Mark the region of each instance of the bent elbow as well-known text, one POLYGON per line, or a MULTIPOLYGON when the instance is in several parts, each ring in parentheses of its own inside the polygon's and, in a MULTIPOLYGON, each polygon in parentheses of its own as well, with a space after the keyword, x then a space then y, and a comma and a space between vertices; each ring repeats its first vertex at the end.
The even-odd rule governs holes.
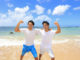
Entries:
POLYGON ((59 34, 57 33, 61 33, 61 31, 57 31, 56 33, 59 34))
POLYGON ((15 32, 17 32, 17 29, 14 29, 15 32))
POLYGON ((60 31, 57 33, 61 33, 61 29, 60 31))

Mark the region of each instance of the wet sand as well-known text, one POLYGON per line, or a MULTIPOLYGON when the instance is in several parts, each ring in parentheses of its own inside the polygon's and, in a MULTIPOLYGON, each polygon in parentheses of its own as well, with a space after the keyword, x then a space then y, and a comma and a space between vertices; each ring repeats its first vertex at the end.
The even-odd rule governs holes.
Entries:
MULTIPOLYGON (((53 43, 53 47, 52 48, 55 55, 55 60, 80 60, 80 41, 79 40, 73 41, 75 40, 71 40, 66 42, 60 43, 56 42, 58 43, 53 43)), ((7 46, 3 45, 5 46, 0 46, 0 60, 20 60, 20 57, 22 49, 22 45, 11 45, 7 46)), ((33 55, 32 57, 31 53, 26 53, 23 60, 34 60, 33 55)), ((46 53, 42 56, 42 60, 50 60, 50 58, 48 54, 46 53)), ((39 56, 40 50, 40 45, 36 45, 36 48, 39 56)))

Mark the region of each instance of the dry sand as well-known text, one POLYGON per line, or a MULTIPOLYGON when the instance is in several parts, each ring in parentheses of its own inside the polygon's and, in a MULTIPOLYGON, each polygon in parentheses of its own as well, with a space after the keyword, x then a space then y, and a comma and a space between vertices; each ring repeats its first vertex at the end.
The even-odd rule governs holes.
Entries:
MULTIPOLYGON (((80 41, 76 41, 70 40, 72 41, 69 41, 65 43, 60 43, 56 44, 58 43, 52 45, 54 46, 52 48, 55 55, 55 60, 80 60, 80 41)), ((22 49, 22 45, 14 45, 12 46, 0 46, 0 60, 20 60, 20 57, 22 49)), ((34 60, 33 55, 32 57, 31 53, 27 53, 27 55, 26 53, 23 60, 34 60)), ((42 60, 50 60, 50 58, 48 54, 46 53, 42 56, 42 60)), ((36 48, 39 56, 40 49, 40 45, 36 45, 36 48)))

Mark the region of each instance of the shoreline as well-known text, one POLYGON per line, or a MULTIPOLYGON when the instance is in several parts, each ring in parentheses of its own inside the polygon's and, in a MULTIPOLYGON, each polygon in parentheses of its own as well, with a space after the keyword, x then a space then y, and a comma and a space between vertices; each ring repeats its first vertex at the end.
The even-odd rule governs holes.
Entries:
MULTIPOLYGON (((74 40, 65 40, 65 41, 62 41, 60 40, 60 41, 54 41, 52 49, 53 49, 54 55, 55 55, 55 60, 80 60, 80 40, 76 40, 75 42, 74 40)), ((4 44, 3 46, 0 46, 0 60, 20 60, 20 56, 22 51, 22 41, 21 42, 16 42, 15 40, 13 44, 11 43, 11 45, 9 43, 10 43, 10 41, 12 42, 12 40, 6 42, 5 40, 3 42, 8 43, 9 45, 4 44), (21 43, 20 45, 19 43, 21 43), (17 44, 18 43, 18 45, 17 44), (16 43, 16 44, 15 43, 16 43), (15 45, 14 44, 15 44, 15 45)), ((32 55, 31 53, 26 53, 23 60, 26 60, 27 59, 27 60, 34 60, 33 56, 32 55)), ((42 60, 50 60, 50 58, 49 55, 47 53, 44 53, 44 55, 42 56, 42 60)), ((35 44, 35 46, 38 54, 38 56, 40 52, 40 45, 39 44, 35 44)), ((0 41, 0 43, 2 42, 0 41)), ((1 40, 1 39, 0 40, 1 40)))
MULTIPOLYGON (((6 39, 0 39, 0 47, 3 46, 12 46, 23 45, 24 44, 24 40, 19 41, 19 40, 6 39)), ((61 44, 69 42, 69 39, 64 39, 66 40, 54 40, 53 39, 52 44, 61 44)), ((39 38, 38 40, 35 40, 34 43, 36 45, 40 45, 41 42, 39 38)))

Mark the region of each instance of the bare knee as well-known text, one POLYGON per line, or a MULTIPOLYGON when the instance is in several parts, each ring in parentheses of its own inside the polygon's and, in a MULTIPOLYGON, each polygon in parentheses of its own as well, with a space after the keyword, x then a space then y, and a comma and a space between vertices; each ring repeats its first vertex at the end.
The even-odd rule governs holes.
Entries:
POLYGON ((39 60, 41 60, 42 54, 39 54, 39 60))
POLYGON ((20 57, 20 60, 24 59, 23 58, 22 54, 20 57))
POLYGON ((39 57, 42 57, 42 54, 39 54, 39 57))
POLYGON ((35 60, 38 60, 38 57, 36 57, 35 60))
POLYGON ((51 60, 55 60, 55 58, 51 58, 51 60))

